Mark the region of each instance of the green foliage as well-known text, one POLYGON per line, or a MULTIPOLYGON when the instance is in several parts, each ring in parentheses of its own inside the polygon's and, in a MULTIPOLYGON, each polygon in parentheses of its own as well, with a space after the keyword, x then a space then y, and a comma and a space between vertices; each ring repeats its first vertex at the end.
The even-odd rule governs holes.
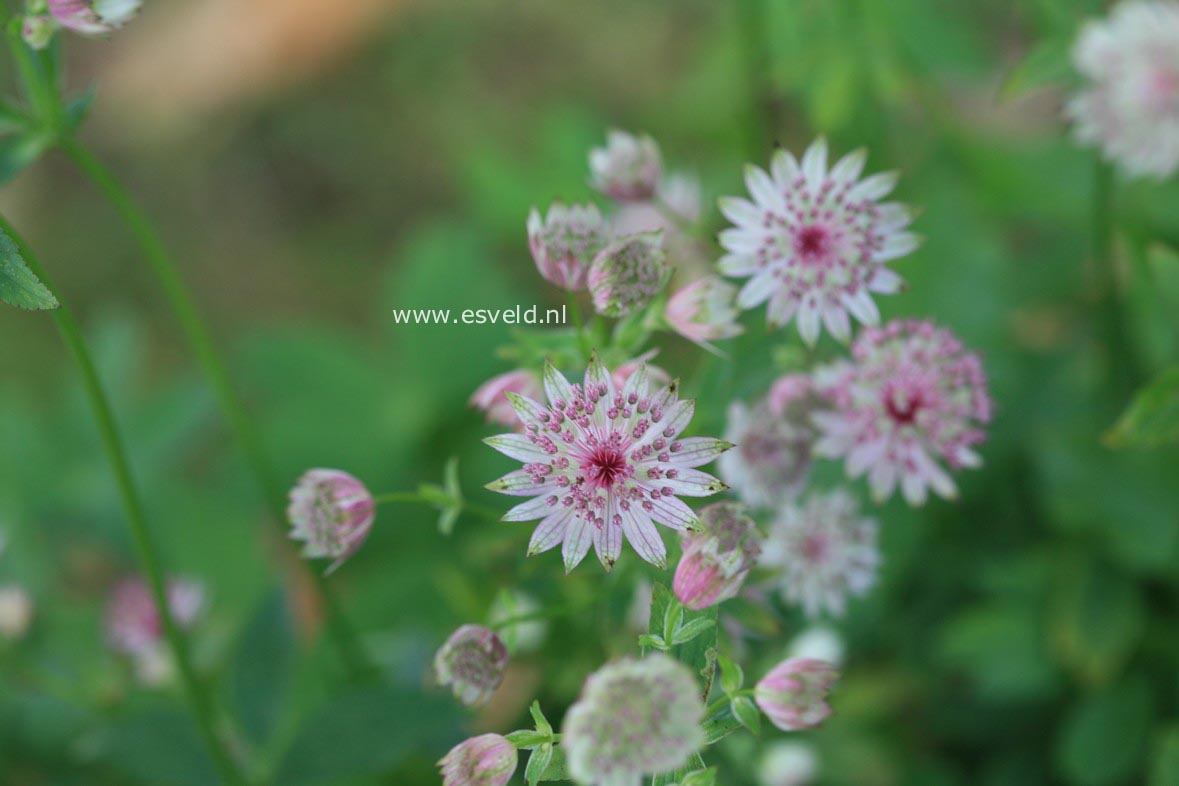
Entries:
POLYGON ((28 267, 15 243, 7 234, 0 232, 0 301, 24 309, 39 310, 58 308, 58 302, 54 296, 28 267))
POLYGON ((1141 447, 1156 446, 1179 441, 1179 365, 1162 372, 1153 382, 1137 393, 1133 401, 1107 435, 1108 442, 1117 447, 1141 447))
POLYGON ((1152 701, 1148 684, 1140 679, 1131 679, 1078 702, 1070 710, 1063 725, 1056 753, 1059 770, 1069 783, 1078 786, 1102 786, 1130 781, 1146 750, 1152 716, 1152 701))

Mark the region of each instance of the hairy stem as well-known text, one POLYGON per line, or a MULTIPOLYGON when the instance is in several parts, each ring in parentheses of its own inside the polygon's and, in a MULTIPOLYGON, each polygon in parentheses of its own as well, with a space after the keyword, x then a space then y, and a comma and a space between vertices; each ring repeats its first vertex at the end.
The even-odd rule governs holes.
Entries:
POLYGON ((186 639, 175 621, 168 603, 164 573, 109 400, 98 376, 94 362, 73 314, 37 259, 4 217, 0 216, 0 228, 13 239, 29 268, 56 297, 60 305, 53 313, 58 329, 76 364, 105 451, 114 474, 138 558, 158 611, 166 640, 174 657, 186 700, 224 782, 231 784, 245 784, 246 780, 219 730, 221 714, 212 695, 199 679, 193 666, 186 639))

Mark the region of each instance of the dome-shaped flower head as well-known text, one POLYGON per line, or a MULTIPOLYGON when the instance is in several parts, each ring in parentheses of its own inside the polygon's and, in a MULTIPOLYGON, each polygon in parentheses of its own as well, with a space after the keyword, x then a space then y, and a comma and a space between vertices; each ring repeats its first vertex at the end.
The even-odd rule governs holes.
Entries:
POLYGON ((543 392, 539 376, 536 372, 525 369, 518 369, 494 377, 481 385, 472 395, 469 402, 470 406, 485 413, 487 422, 508 426, 518 425, 519 421, 506 394, 510 392, 532 398, 539 398, 543 392))
POLYGON ((831 715, 831 709, 827 702, 828 693, 839 675, 833 665, 820 660, 803 658, 793 658, 784 661, 772 669, 755 687, 755 700, 757 704, 775 726, 785 731, 797 731, 817 727, 831 715))
POLYGON ((981 465, 981 458, 972 448, 986 437, 980 426, 990 421, 992 406, 979 356, 965 350, 953 334, 926 321, 897 321, 859 335, 852 349, 854 362, 841 361, 815 372, 816 385, 834 409, 812 416, 822 435, 814 447, 817 455, 846 458, 846 471, 852 478, 867 473, 874 498, 880 502, 890 497, 899 481, 904 498, 913 506, 924 503, 929 488, 945 498, 955 498, 958 489, 939 461, 944 461, 953 470, 981 465))
POLYGON ((602 249, 592 262, 588 276, 588 285, 596 313, 615 318, 627 316, 647 306, 669 281, 671 272, 663 245, 663 237, 661 231, 627 236, 613 241, 602 249))
POLYGON ((744 507, 737 503, 721 502, 704 507, 700 513, 700 529, 687 534, 684 539, 682 556, 674 577, 673 588, 676 596, 683 605, 694 610, 704 609, 735 596, 756 563, 761 550, 761 537, 754 522, 745 512, 744 507))
POLYGON ((570 773, 576 782, 593 786, 640 786, 643 776, 666 772, 682 766, 705 741, 701 726, 705 709, 696 680, 688 667, 664 654, 653 654, 641 660, 627 658, 608 664, 587 679, 579 699, 569 710, 564 721, 561 744, 566 754, 570 773))
POLYGON ((624 202, 649 200, 657 191, 662 175, 662 160, 658 145, 649 135, 637 136, 618 130, 611 130, 608 134, 606 147, 592 149, 589 155, 589 163, 591 174, 591 185, 600 192, 618 201, 624 202))
POLYGON ((776 415, 766 400, 750 406, 738 401, 731 403, 728 409, 725 439, 735 444, 735 448, 720 458, 718 468, 721 478, 736 490, 742 500, 753 507, 774 508, 797 497, 805 485, 811 468, 815 429, 801 412, 785 411, 776 415))
POLYGON ((664 317, 673 330, 689 340, 708 348, 711 341, 731 338, 741 334, 744 329, 737 322, 738 312, 735 306, 737 287, 715 276, 707 276, 684 287, 670 297, 665 308, 664 317))
POLYGON ((546 280, 568 291, 577 291, 585 288, 589 267, 595 256, 608 243, 609 233, 598 208, 592 204, 567 206, 555 202, 543 218, 535 208, 531 211, 527 223, 529 246, 538 270, 546 280))
POLYGON ((581 561, 592 545, 608 571, 617 560, 625 537, 644 560, 663 567, 667 552, 653 521, 677 530, 696 527, 698 518, 676 495, 706 497, 726 488, 719 480, 696 469, 719 455, 731 445, 713 438, 679 436, 693 417, 695 401, 679 399, 677 382, 653 390, 645 367, 639 367, 619 389, 596 355, 590 362, 583 384, 572 384, 548 363, 543 378, 548 406, 518 395, 508 395, 525 427, 523 434, 507 434, 485 439, 486 444, 525 465, 486 486, 492 491, 533 498, 510 509, 502 519, 506 521, 541 520, 530 541, 530 556, 561 545, 567 572, 581 561))
POLYGON ((785 602, 802 606, 807 615, 813 618, 825 612, 839 617, 845 612, 847 597, 864 595, 875 582, 880 558, 877 542, 877 521, 861 516, 856 500, 843 489, 813 494, 803 503, 782 508, 769 530, 764 541, 760 564, 779 571, 779 587, 785 602))
POLYGON ((434 662, 435 675, 439 684, 451 687, 455 697, 467 706, 478 706, 489 700, 501 682, 508 663, 508 650, 495 631, 476 625, 463 625, 452 634, 436 654, 434 662))
POLYGON ((335 571, 360 547, 368 536, 375 517, 375 503, 370 493, 361 481, 346 472, 332 469, 313 469, 306 472, 291 491, 288 509, 288 516, 292 525, 291 537, 304 543, 303 556, 309 558, 330 558, 334 560, 327 570, 327 574, 335 571))
POLYGON ((826 141, 820 138, 807 150, 800 163, 786 150, 776 152, 769 173, 751 165, 747 170, 746 183, 752 199, 722 198, 720 208, 735 226, 722 232, 719 240, 728 253, 717 264, 723 274, 749 278, 738 295, 738 305, 745 310, 768 301, 767 314, 770 325, 781 327, 796 318, 800 335, 809 346, 817 342, 822 325, 839 340, 847 341, 851 334, 849 314, 862 323, 874 326, 880 318, 871 293, 890 294, 900 290, 901 278, 884 264, 916 249, 919 239, 907 230, 912 214, 903 204, 878 202, 895 188, 896 173, 879 174, 859 180, 867 156, 863 150, 847 155, 828 170, 826 141))
POLYGON ((1066 111, 1074 122, 1076 135, 1084 143, 1099 146, 1106 156, 1134 175, 1168 176, 1179 170, 1179 61, 1175 54, 1179 47, 1179 2, 1137 1, 1119 3, 1105 20, 1089 22, 1076 40, 1072 54, 1074 66, 1090 83, 1069 102, 1066 111))
POLYGON ((485 734, 464 741, 450 751, 438 763, 443 779, 443 786, 504 786, 509 782, 517 767, 518 755, 516 747, 504 737, 496 734, 485 734))
POLYGON ((0 586, 0 638, 11 640, 17 640, 23 637, 27 631, 32 621, 34 613, 34 604, 32 599, 24 589, 17 585, 0 586))
MULTIPOLYGON (((171 673, 170 654, 166 646, 164 624, 149 586, 142 579, 127 579, 116 585, 108 600, 104 623, 106 643, 114 652, 130 657, 141 682, 154 685, 165 681, 171 673)), ((169 610, 176 625, 183 630, 191 628, 199 617, 205 606, 205 591, 200 583, 182 579, 170 579, 165 587, 169 610)))
POLYGON ((47 0, 49 12, 61 26, 79 34, 95 36, 110 33, 122 27, 137 14, 142 4, 141 0, 47 0))

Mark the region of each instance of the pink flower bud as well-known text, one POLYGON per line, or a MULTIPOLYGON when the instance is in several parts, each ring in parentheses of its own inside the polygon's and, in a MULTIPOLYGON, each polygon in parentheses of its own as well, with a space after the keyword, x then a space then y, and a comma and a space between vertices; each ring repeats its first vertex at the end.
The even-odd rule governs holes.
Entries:
POLYGON ((518 766, 518 754, 514 745, 504 737, 496 734, 486 734, 466 740, 455 747, 438 762, 443 779, 443 786, 506 786, 518 766))
POLYGON ((508 650, 494 631, 477 625, 463 625, 453 633, 436 654, 434 664, 436 677, 440 685, 450 686, 456 698, 468 706, 478 706, 488 701, 501 682, 508 662, 508 650))
POLYGON ((755 701, 775 726, 785 731, 795 731, 817 727, 831 715, 831 709, 827 702, 827 696, 838 675, 834 667, 825 661, 806 658, 792 658, 784 661, 771 670, 755 687, 755 701))
POLYGON ((141 0, 47 0, 49 11, 61 26, 80 34, 94 36, 106 34, 120 28, 136 15, 141 5, 141 0))
POLYGON ((673 330, 693 342, 707 346, 710 341, 731 338, 744 332, 742 326, 737 323, 738 313, 735 304, 737 287, 714 276, 709 276, 691 283, 671 296, 665 309, 664 316, 673 330))
POLYGON ((55 21, 46 14, 27 14, 22 21, 22 38, 30 48, 40 51, 47 47, 58 27, 55 21))
POLYGON ((291 537, 304 542, 303 556, 310 558, 331 558, 335 560, 328 568, 327 573, 333 572, 357 550, 368 536, 375 517, 375 506, 373 498, 361 481, 346 472, 330 469, 312 469, 305 473, 291 491, 289 497, 288 516, 292 526, 291 537))
POLYGON ((682 557, 675 574, 673 586, 677 598, 689 609, 700 610, 734 597, 755 565, 760 552, 760 535, 752 519, 745 514, 743 506, 735 503, 721 502, 707 506, 700 511, 701 530, 687 535, 684 540, 682 557))
POLYGON ((539 271, 546 280, 568 291, 584 290, 589 265, 608 240, 607 228, 597 207, 591 204, 583 206, 553 203, 544 219, 535 208, 530 213, 527 223, 530 250, 539 271))
POLYGON ((472 395, 469 402, 470 406, 485 412, 487 422, 515 427, 519 427, 521 423, 506 394, 510 392, 535 400, 540 400, 544 395, 539 376, 535 372, 523 369, 519 369, 493 377, 481 385, 472 395))
POLYGON ((667 283, 671 272, 666 261, 666 252, 663 247, 662 232, 651 232, 622 237, 603 248, 593 260, 588 277, 588 283, 595 310, 602 315, 615 318, 626 316, 646 307, 667 283))
POLYGON ((662 176, 662 162, 659 147, 651 137, 645 135, 640 137, 618 130, 608 132, 606 147, 593 149, 589 155, 592 186, 604 194, 618 201, 644 201, 650 199, 656 192, 662 176))

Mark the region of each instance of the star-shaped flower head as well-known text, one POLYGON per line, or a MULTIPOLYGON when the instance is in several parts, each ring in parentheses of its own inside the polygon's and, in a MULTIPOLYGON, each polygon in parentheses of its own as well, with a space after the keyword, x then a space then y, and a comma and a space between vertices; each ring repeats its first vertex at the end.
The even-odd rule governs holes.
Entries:
POLYGON ((778 328, 797 318, 798 331, 808 345, 815 344, 822 326, 842 342, 852 335, 849 314, 865 325, 877 325, 880 316, 871 293, 890 294, 901 289, 901 279, 885 263, 914 251, 920 239, 906 230, 913 216, 904 204, 879 201, 894 189, 898 175, 889 172, 859 179, 867 157, 863 150, 848 154, 828 170, 826 140, 818 139, 805 153, 800 163, 786 150, 776 152, 769 172, 749 165, 745 179, 751 198, 721 198, 720 209, 735 225, 721 233, 720 242, 728 253, 717 263, 722 274, 749 278, 738 295, 738 306, 747 310, 767 301, 768 323, 778 328))
POLYGON ((695 401, 679 399, 677 381, 654 389, 645 366, 638 368, 620 388, 595 354, 581 384, 572 384, 549 363, 542 376, 548 405, 517 394, 507 394, 524 425, 523 433, 498 435, 485 440, 491 447, 525 464, 486 487, 504 494, 533 497, 506 512, 503 521, 541 520, 531 539, 529 555, 561 545, 566 571, 572 571, 592 546, 608 571, 618 559, 624 537, 644 560, 661 567, 666 564, 666 549, 653 521, 675 530, 696 528, 697 516, 678 496, 706 497, 727 488, 721 481, 697 469, 731 447, 730 443, 707 437, 680 437, 693 416, 695 401))

